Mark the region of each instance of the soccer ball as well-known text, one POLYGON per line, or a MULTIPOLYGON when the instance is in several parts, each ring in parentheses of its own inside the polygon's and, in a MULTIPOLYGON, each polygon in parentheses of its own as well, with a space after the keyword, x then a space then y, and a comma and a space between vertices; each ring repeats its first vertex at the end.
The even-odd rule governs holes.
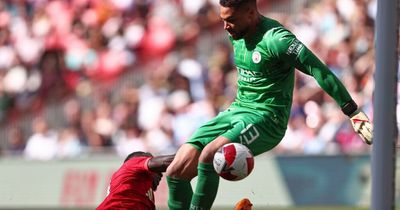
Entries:
POLYGON ((227 180, 234 181, 242 180, 250 174, 254 167, 254 157, 250 150, 245 146, 241 144, 237 143, 229 143, 220 147, 214 155, 213 164, 215 171, 223 178, 227 180))

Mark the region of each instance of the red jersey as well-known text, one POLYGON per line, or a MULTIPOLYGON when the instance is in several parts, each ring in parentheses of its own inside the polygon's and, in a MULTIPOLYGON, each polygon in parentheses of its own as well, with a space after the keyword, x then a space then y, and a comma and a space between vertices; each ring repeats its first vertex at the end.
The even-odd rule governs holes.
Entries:
POLYGON ((113 175, 110 182, 108 195, 100 205, 95 210, 155 210, 154 195, 152 188, 153 174, 148 168, 147 163, 151 157, 133 157, 124 163, 113 175))

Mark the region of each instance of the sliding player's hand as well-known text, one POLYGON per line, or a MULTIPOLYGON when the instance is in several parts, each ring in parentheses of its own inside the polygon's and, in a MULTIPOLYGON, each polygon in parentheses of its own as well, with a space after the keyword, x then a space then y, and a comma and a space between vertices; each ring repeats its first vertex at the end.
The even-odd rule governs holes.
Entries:
POLYGON ((365 143, 370 145, 372 144, 373 134, 373 130, 372 125, 370 121, 365 113, 361 111, 357 112, 355 112, 351 117, 350 115, 350 120, 354 129, 359 135, 365 143))

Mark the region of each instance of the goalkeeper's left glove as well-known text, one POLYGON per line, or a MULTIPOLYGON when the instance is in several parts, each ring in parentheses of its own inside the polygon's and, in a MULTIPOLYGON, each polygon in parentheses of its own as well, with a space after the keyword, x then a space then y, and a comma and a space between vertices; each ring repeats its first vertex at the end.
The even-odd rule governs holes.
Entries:
POLYGON ((237 203, 236 202, 235 209, 236 210, 252 210, 252 204, 249 199, 245 198, 241 200, 237 203))
POLYGON ((362 139, 365 143, 370 145, 372 144, 373 134, 373 130, 372 125, 368 118, 366 114, 358 109, 357 104, 352 100, 348 102, 342 107, 342 109, 343 113, 349 116, 350 118, 351 123, 355 132, 357 132, 362 139))
POLYGON ((372 143, 373 136, 372 129, 373 131, 372 125, 369 120, 367 116, 364 112, 360 111, 356 111, 353 115, 350 116, 350 120, 352 124, 353 128, 359 135, 363 140, 365 143, 371 145, 372 143))

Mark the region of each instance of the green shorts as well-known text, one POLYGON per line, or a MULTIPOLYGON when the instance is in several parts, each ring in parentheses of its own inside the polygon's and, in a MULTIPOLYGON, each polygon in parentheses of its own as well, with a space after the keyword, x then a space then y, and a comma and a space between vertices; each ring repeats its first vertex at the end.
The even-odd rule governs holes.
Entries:
POLYGON ((246 145, 251 150, 254 155, 258 155, 274 148, 282 139, 286 131, 287 123, 279 122, 279 117, 270 112, 261 112, 248 108, 232 107, 220 113, 214 118, 196 130, 196 131, 187 142, 188 143, 194 145, 198 150, 202 150, 205 146, 219 136, 223 136, 227 138, 232 142, 240 143, 246 145))

